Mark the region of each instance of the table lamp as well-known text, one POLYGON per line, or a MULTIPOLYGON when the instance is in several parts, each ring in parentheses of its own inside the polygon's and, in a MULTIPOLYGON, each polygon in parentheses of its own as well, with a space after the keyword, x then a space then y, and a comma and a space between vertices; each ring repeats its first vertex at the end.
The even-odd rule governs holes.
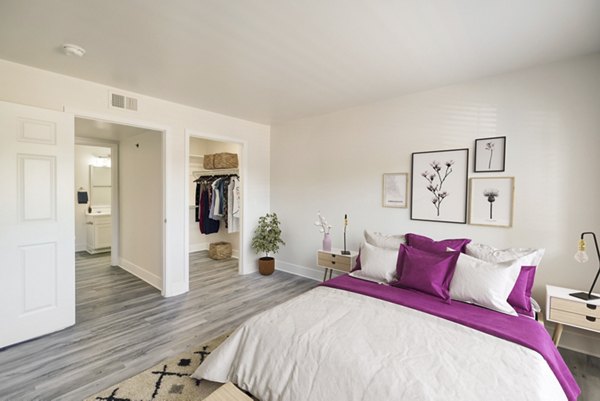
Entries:
MULTIPOLYGON (((600 264, 600 251, 595 233, 591 232, 583 232, 580 237, 578 246, 578 250, 574 256, 575 260, 580 263, 586 263, 589 259, 589 258, 586 252, 586 243, 584 239, 584 235, 590 235, 593 237, 598 258, 600 264)), ((579 298, 585 300, 590 300, 599 299, 600 297, 593 295, 592 292, 600 274, 600 266, 588 293, 582 292, 572 293, 568 295, 579 298)))

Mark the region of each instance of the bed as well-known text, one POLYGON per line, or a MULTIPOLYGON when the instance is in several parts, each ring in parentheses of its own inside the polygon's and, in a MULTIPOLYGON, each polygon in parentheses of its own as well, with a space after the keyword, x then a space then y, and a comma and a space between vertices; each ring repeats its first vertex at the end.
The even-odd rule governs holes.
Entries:
POLYGON ((317 401, 454 400, 458 401, 505 400, 552 401, 576 400, 580 391, 572 375, 542 325, 528 316, 503 314, 463 302, 448 302, 432 295, 410 289, 393 287, 344 275, 328 281, 308 292, 251 318, 243 324, 201 364, 192 377, 219 382, 231 381, 263 401, 317 401))

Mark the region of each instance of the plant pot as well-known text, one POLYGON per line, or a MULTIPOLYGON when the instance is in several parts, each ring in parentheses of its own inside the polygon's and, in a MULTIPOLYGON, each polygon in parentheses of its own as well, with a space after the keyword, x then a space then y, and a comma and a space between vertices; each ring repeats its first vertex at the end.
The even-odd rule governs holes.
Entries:
POLYGON ((259 270, 260 274, 265 275, 270 275, 274 272, 275 268, 275 261, 273 257, 261 257, 259 260, 259 270))

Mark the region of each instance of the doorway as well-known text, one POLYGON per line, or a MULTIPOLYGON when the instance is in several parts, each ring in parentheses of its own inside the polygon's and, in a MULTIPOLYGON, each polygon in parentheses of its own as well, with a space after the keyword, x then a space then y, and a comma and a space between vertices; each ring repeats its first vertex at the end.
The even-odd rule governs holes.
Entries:
POLYGON ((88 170, 88 179, 76 184, 76 221, 85 223, 76 225, 76 250, 81 250, 85 238, 85 252, 89 254, 110 253, 111 265, 120 267, 156 288, 164 294, 164 264, 163 139, 164 132, 88 118, 75 117, 76 154, 80 153, 75 175, 84 175, 83 168, 88 170), (87 203, 80 202, 87 199, 87 203))
POLYGON ((243 267, 242 236, 243 170, 244 144, 231 139, 197 134, 189 134, 187 141, 188 154, 187 175, 188 186, 187 197, 189 203, 188 212, 188 245, 189 253, 200 252, 207 252, 207 256, 214 260, 237 259, 238 273, 242 273, 243 267))

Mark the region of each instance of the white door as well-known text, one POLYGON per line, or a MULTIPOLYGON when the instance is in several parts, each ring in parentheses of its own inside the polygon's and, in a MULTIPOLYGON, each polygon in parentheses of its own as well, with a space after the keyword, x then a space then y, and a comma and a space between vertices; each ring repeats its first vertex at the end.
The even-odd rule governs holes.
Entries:
POLYGON ((0 348, 63 329, 75 323, 74 217, 74 117, 70 114, 9 103, 0 102, 0 215, 0 348))

